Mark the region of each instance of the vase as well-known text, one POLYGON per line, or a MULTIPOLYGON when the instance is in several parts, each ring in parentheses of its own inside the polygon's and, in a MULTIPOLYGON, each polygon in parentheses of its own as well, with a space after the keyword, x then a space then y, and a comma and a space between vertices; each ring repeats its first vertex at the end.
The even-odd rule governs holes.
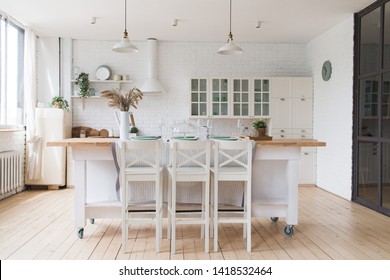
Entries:
POLYGON ((265 136, 266 134, 266 128, 259 128, 257 129, 258 133, 258 136, 265 136))
POLYGON ((120 139, 123 140, 129 139, 129 113, 126 111, 120 111, 120 139))

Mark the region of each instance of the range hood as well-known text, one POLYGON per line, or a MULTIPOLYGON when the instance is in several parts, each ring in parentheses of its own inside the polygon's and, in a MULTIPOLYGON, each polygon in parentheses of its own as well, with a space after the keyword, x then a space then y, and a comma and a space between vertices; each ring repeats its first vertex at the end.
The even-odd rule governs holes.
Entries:
POLYGON ((148 75, 146 80, 142 86, 141 85, 140 90, 144 93, 151 93, 160 94, 165 92, 164 88, 163 87, 157 78, 157 39, 153 38, 148 38, 147 40, 148 56, 148 75))

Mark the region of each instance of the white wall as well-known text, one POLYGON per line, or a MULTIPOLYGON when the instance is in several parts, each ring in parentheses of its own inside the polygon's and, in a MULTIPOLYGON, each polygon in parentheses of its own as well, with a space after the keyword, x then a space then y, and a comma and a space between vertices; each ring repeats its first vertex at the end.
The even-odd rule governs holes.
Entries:
MULTIPOLYGON (((189 77, 252 77, 287 76, 307 76, 311 74, 306 55, 306 44, 239 44, 245 51, 244 55, 230 57, 218 55, 216 52, 222 43, 170 42, 158 42, 158 77, 167 92, 163 95, 145 96, 139 105, 138 109, 134 110, 136 124, 143 134, 154 134, 159 132, 158 119, 165 119, 167 126, 172 124, 167 120, 183 121, 187 119, 189 114, 188 107, 189 77)), ((139 87, 147 76, 147 42, 132 42, 140 49, 140 53, 132 54, 115 53, 111 49, 115 41, 101 41, 73 40, 73 67, 77 67, 90 74, 90 79, 95 79, 96 68, 100 65, 107 65, 112 69, 114 74, 129 74, 135 83, 139 87)), ((73 125, 83 125, 92 127, 96 129, 107 128, 113 128, 115 133, 119 133, 113 115, 113 109, 108 108, 106 100, 98 99, 88 99, 83 102, 79 99, 73 97, 73 125)), ((228 134, 237 133, 236 120, 214 120, 214 134, 228 134)), ((97 85, 91 85, 97 89, 97 85)))
POLYGON ((60 72, 59 63, 59 38, 55 37, 39 37, 38 42, 38 59, 37 66, 38 70, 37 73, 38 77, 37 92, 37 102, 51 102, 53 96, 59 95, 59 70, 60 72))
POLYGON ((314 129, 314 138, 325 141, 327 145, 326 147, 317 149, 317 185, 324 189, 349 200, 351 199, 352 185, 352 132, 353 120, 352 115, 353 101, 353 17, 352 16, 311 41, 307 46, 309 64, 314 78, 314 113, 313 117, 314 129), (333 68, 331 80, 326 82, 322 80, 321 73, 322 63, 327 60, 331 60, 333 68))

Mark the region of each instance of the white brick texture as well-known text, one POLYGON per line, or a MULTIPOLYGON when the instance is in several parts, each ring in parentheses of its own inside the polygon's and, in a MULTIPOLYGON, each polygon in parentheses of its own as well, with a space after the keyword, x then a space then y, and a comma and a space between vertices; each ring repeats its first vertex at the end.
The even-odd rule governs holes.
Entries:
POLYGON ((351 199, 352 179, 352 132, 353 120, 352 115, 353 101, 353 17, 352 16, 311 41, 307 46, 309 63, 313 73, 314 81, 314 112, 313 116, 314 130, 314 138, 327 142, 327 146, 322 148, 317 148, 317 185, 333 193, 349 200, 351 199), (325 82, 322 79, 321 72, 323 61, 330 60, 333 67, 331 80, 325 82))
MULTIPOLYGON (((172 122, 179 122, 188 119, 189 113, 188 105, 189 77, 259 77, 282 76, 310 76, 311 74, 307 61, 305 44, 259 44, 255 43, 239 44, 246 52, 239 56, 222 56, 215 53, 221 44, 217 43, 177 42, 158 42, 158 78, 167 91, 164 95, 145 95, 138 108, 133 110, 136 122, 141 134, 155 134, 160 132, 158 123, 160 119, 165 120, 166 127, 172 122)), ((96 79, 95 74, 96 68, 101 65, 108 65, 112 70, 114 74, 125 74, 130 76, 136 86, 140 86, 147 75, 147 57, 146 42, 134 42, 141 51, 135 54, 121 54, 111 51, 114 41, 103 41, 73 40, 73 67, 77 67, 90 74, 90 79, 96 79)), ((83 101, 78 98, 72 98, 73 126, 83 125, 99 129, 105 128, 112 129, 117 136, 119 132, 114 117, 113 109, 108 108, 106 100, 91 98, 83 101)), ((221 135, 238 133, 236 126, 236 120, 214 120, 214 129, 213 133, 221 135)), ((103 89, 101 85, 92 84, 96 91, 103 89)), ((107 88, 116 86, 105 84, 107 88)))

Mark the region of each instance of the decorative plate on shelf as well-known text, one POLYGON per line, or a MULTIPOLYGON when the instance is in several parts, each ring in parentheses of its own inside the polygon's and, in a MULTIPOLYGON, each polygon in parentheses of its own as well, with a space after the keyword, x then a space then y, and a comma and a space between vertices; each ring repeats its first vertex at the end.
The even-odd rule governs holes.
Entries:
POLYGON ((111 71, 110 67, 109 67, 105 65, 102 65, 98 67, 96 71, 96 78, 99 80, 107 80, 109 79, 111 75, 111 71))

